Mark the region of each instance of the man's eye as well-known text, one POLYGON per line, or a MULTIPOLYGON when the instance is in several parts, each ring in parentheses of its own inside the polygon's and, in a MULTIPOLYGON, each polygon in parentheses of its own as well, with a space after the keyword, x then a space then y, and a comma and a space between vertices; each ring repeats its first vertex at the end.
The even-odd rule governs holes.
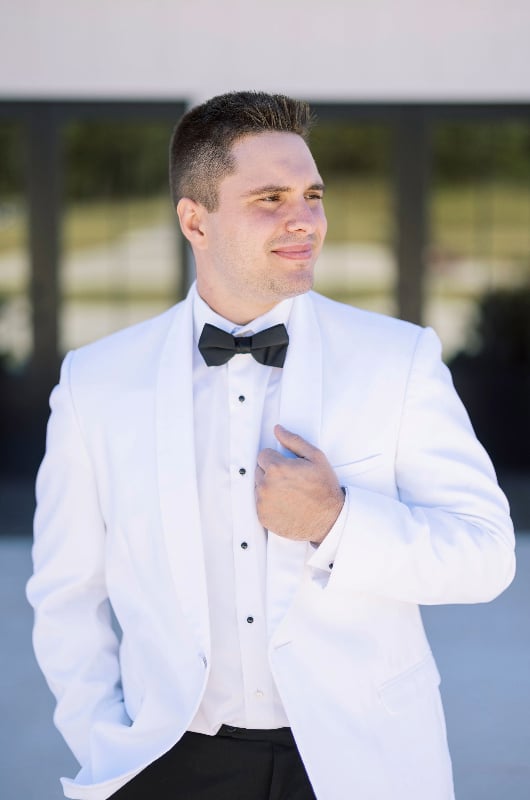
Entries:
POLYGON ((276 194, 272 195, 268 195, 261 198, 260 199, 265 202, 277 202, 280 200, 280 196, 276 194))
POLYGON ((323 200, 323 195, 319 193, 311 193, 307 195, 306 194, 306 199, 311 200, 323 200))

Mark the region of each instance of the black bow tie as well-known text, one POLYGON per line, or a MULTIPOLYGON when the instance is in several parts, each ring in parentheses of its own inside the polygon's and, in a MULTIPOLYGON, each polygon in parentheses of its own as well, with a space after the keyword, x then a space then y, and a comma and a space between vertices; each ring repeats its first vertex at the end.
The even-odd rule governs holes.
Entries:
POLYGON ((244 337, 236 337, 210 324, 205 324, 198 343, 198 347, 205 361, 208 366, 218 366, 226 363, 237 353, 251 353, 255 360, 264 365, 279 367, 283 367, 285 359, 289 338, 285 325, 279 324, 271 327, 252 336, 244 337))

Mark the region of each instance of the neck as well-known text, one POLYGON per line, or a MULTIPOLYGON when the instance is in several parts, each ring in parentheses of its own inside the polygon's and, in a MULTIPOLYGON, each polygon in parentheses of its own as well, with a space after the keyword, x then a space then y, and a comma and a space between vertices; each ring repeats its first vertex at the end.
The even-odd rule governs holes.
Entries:
POLYGON ((198 280, 197 287, 198 294, 211 309, 225 319, 239 326, 245 325, 261 316, 271 310, 278 302, 273 302, 269 304, 249 304, 247 303, 243 306, 231 297, 221 298, 214 296, 204 287, 200 285, 198 280))

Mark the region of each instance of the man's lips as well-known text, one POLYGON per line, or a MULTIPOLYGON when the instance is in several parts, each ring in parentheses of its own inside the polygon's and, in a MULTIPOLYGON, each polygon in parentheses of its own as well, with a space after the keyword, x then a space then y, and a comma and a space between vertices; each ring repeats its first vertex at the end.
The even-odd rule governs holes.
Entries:
POLYGON ((272 252, 281 257, 292 260, 306 260, 311 258, 313 253, 313 246, 310 244, 306 244, 302 245, 298 244, 299 245, 283 245, 274 249, 272 252))

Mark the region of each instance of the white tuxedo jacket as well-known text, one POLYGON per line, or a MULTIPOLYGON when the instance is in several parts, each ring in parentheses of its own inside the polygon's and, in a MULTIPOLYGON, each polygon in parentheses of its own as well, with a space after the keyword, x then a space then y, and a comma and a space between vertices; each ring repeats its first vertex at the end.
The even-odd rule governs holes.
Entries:
MULTIPOLYGON (((480 602, 492 599, 509 584, 514 574, 513 533, 504 496, 498 488, 490 461, 477 440, 440 357, 439 342, 431 330, 344 306, 312 293, 295 299, 290 320, 290 344, 282 378, 280 422, 324 450, 347 492, 346 522, 332 571, 309 566, 310 546, 268 534, 267 597, 271 667, 295 737, 318 800, 451 800, 453 789, 436 668, 422 625, 418 604, 480 602)), ((67 355, 59 385, 53 392, 46 455, 38 477, 34 553, 35 573, 27 589, 36 613, 34 640, 38 660, 57 699, 55 722, 83 767, 75 780, 62 779, 67 797, 103 800, 177 742, 195 715, 209 671, 209 622, 195 466, 192 384, 192 312, 190 298, 164 314, 67 355)))

